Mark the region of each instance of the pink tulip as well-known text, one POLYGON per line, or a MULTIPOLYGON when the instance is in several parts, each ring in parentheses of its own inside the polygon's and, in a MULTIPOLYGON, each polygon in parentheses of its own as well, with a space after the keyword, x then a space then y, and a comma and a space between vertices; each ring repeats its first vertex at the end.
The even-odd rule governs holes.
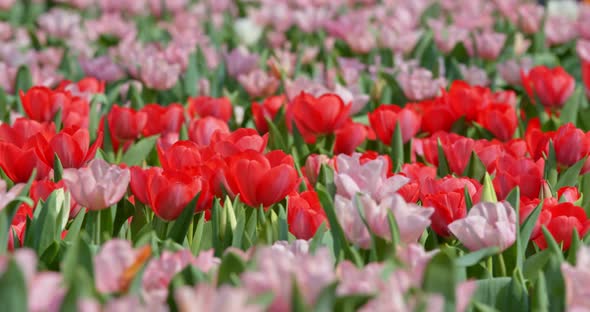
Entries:
POLYGON ((134 271, 138 271, 151 254, 151 250, 149 246, 139 249, 134 249, 128 240, 113 239, 105 243, 98 254, 94 257, 95 283, 98 291, 105 294, 118 292, 126 290, 129 285, 130 279, 134 276, 124 276, 134 271))
POLYGON ((170 282, 174 276, 185 268, 190 265, 194 266, 201 271, 206 273, 219 265, 220 260, 214 256, 214 250, 203 251, 195 258, 189 250, 184 249, 174 253, 173 252, 165 251, 161 254, 160 258, 152 260, 147 266, 143 275, 142 284, 146 301, 150 302, 159 303, 165 302, 168 294, 168 287, 170 282))
POLYGON ((362 294, 375 294, 384 287, 385 282, 381 277, 384 266, 380 263, 370 263, 361 268, 348 261, 344 261, 339 264, 336 270, 340 280, 337 290, 338 295, 345 296, 345 295, 362 294))
POLYGON ((514 21, 525 34, 532 34, 538 32, 540 28, 544 13, 544 7, 540 5, 533 3, 527 3, 519 6, 517 10, 517 16, 516 21, 514 21))
POLYGON ((371 236, 359 213, 359 209, 362 211, 366 209, 375 209, 376 203, 371 198, 364 194, 357 200, 350 199, 337 194, 334 200, 334 208, 337 215, 338 221, 342 227, 347 240, 353 244, 365 249, 370 249, 371 245, 371 236), (359 207, 359 202, 362 206, 359 207))
POLYGON ((357 193, 364 193, 377 202, 380 202, 389 196, 395 193, 410 180, 398 174, 387 178, 388 162, 384 157, 380 157, 374 160, 370 160, 363 164, 360 163, 361 153, 355 153, 351 156, 341 154, 336 157, 336 163, 337 173, 335 177, 335 182, 337 189, 337 193, 347 199, 353 200, 357 193))
POLYGON ((156 55, 152 55, 145 58, 140 66, 140 75, 141 79, 147 87, 158 90, 166 90, 172 88, 177 82, 180 75, 180 66, 176 64, 170 64, 168 61, 161 57, 156 55))
POLYGON ((561 268, 565 284, 566 294, 566 303, 567 311, 586 311, 590 310, 590 247, 584 246, 580 246, 576 255, 576 263, 575 267, 566 262, 561 265, 561 268))
POLYGON ((307 252, 309 245, 306 241, 297 241, 290 245, 280 242, 270 247, 262 247, 256 252, 257 270, 242 273, 242 285, 251 295, 255 296, 270 292, 274 293, 274 299, 269 308, 270 311, 289 311, 290 307, 293 282, 289 279, 294 278, 303 298, 307 304, 313 305, 322 290, 336 280, 333 267, 333 261, 328 250, 324 248, 318 249, 313 256, 307 252))
POLYGON ((427 265, 432 258, 439 250, 426 251, 423 246, 419 244, 414 242, 407 245, 398 246, 396 254, 397 258, 405 265, 407 271, 413 272, 410 278, 415 285, 419 285, 423 279, 423 275, 427 265))
POLYGON ((580 3, 579 6, 579 12, 577 22, 577 29, 580 35, 580 37, 586 40, 590 40, 590 4, 586 3, 580 3))
POLYGON ((247 292, 241 288, 236 288, 226 285, 217 288, 208 284, 202 283, 192 287, 185 286, 175 290, 175 298, 179 311, 188 312, 210 311, 223 312, 232 312, 236 311, 251 312, 263 311, 262 308, 249 302, 249 297, 247 292))
POLYGON ((560 16, 549 16, 545 23, 545 32, 547 44, 551 46, 567 43, 577 37, 577 31, 575 22, 570 20, 566 17, 560 16))
POLYGON ((63 171, 63 179, 68 189, 77 203, 91 210, 101 210, 115 204, 120 201, 125 194, 130 180, 130 173, 128 169, 123 169, 118 166, 109 164, 101 159, 94 159, 88 165, 88 167, 78 169, 70 168, 63 171))
POLYGON ((10 190, 7 190, 7 186, 6 181, 2 180, 0 180, 0 211, 3 209, 20 195, 21 192, 25 185, 23 184, 17 184, 13 186, 10 190))
POLYGON ((428 25, 433 29, 434 33, 434 40, 437 47, 440 50, 445 54, 451 52, 456 45, 468 38, 468 31, 464 29, 452 25, 446 26, 444 22, 435 20, 429 20, 428 25))
POLYGON ((274 77, 268 74, 264 71, 260 69, 256 69, 246 74, 243 74, 238 77, 238 80, 242 86, 250 96, 254 98, 261 97, 269 97, 275 93, 279 86, 279 81, 274 77))
POLYGON ((434 78, 432 72, 427 69, 421 68, 418 68, 400 72, 397 77, 398 82, 404 93, 407 98, 412 101, 419 101, 433 98, 439 95, 442 88, 446 87, 447 82, 444 77, 434 78))
POLYGON ((474 65, 468 66, 463 65, 465 64, 459 64, 459 68, 464 80, 470 84, 474 86, 480 86, 485 87, 489 85, 490 81, 487 75, 486 71, 474 65))
POLYGON ((513 85, 522 85, 521 72, 522 71, 526 73, 533 67, 533 60, 527 57, 525 57, 519 60, 512 59, 508 60, 503 63, 497 65, 498 71, 500 75, 508 84, 513 85))
POLYGON ((81 29, 80 25, 81 19, 80 15, 74 11, 66 10, 57 8, 49 11, 40 16, 37 21, 41 29, 49 35, 53 37, 65 39, 74 36, 81 29))
POLYGON ((504 46, 506 39, 506 35, 502 33, 498 33, 490 31, 486 31, 481 33, 476 34, 474 40, 471 44, 466 44, 467 51, 471 56, 476 55, 481 58, 485 60, 495 60, 500 54, 504 46))
POLYGON ((224 53, 224 59, 227 71, 229 76, 235 78, 239 77, 240 75, 247 74, 252 71, 258 67, 258 61, 259 57, 255 54, 251 54, 244 48, 237 48, 228 53, 224 53))
POLYGON ((514 209, 508 202, 491 203, 489 202, 484 202, 474 205, 465 218, 452 222, 449 226, 450 231, 470 250, 475 251, 485 248, 492 247, 498 247, 502 251, 512 245, 516 238, 516 215, 514 209))
POLYGON ((54 311, 56 312, 60 311, 61 305, 66 292, 66 290, 63 285, 63 280, 61 274, 57 272, 40 272, 31 281, 28 292, 29 304, 29 311, 34 312, 50 312, 54 311))

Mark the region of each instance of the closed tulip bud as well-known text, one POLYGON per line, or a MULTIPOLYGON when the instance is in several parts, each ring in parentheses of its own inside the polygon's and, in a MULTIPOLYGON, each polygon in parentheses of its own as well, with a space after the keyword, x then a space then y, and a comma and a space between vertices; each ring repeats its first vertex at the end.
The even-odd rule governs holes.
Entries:
POLYGON ((130 178, 130 174, 129 169, 123 169, 116 165, 111 165, 100 159, 95 159, 89 163, 88 168, 72 169, 66 169, 63 173, 63 179, 68 189, 77 203, 91 210, 101 210, 115 204, 121 200, 125 193, 129 184, 130 178))
POLYGON ((575 79, 567 73, 562 67, 549 68, 544 66, 536 66, 529 71, 528 74, 522 72, 522 81, 526 91, 529 96, 534 102, 538 98, 542 105, 550 109, 558 109, 564 106, 566 102, 573 92, 575 87, 575 79))

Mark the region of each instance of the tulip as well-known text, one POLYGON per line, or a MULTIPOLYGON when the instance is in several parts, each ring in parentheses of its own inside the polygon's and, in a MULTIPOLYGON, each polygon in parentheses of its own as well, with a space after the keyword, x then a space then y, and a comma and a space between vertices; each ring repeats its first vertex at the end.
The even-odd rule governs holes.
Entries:
POLYGON ((586 156, 590 153, 590 135, 577 128, 571 123, 567 123, 559 128, 554 134, 553 139, 556 159, 558 163, 564 166, 571 166, 586 156))
POLYGON ((84 73, 88 76, 94 77, 100 80, 110 82, 116 81, 123 78, 125 75, 125 73, 121 67, 112 61, 112 59, 108 56, 104 55, 96 58, 90 59, 79 59, 79 62, 84 73))
POLYGON ((224 58, 227 71, 230 77, 236 78, 243 74, 246 74, 252 71, 258 67, 258 59, 259 57, 255 54, 250 54, 246 49, 242 48, 237 48, 228 53, 224 53, 224 58))
POLYGON ((590 98, 590 40, 590 36, 587 40, 579 40, 577 44, 576 49, 578 55, 581 60, 582 70, 582 79, 586 87, 586 93, 590 98))
POLYGON ((20 195, 21 192, 25 185, 23 184, 17 184, 14 186, 9 190, 7 190, 7 185, 5 181, 4 180, 0 180, 0 211, 3 209, 20 195))
POLYGON ((210 144, 212 136, 217 132, 224 134, 229 134, 230 130, 226 122, 222 120, 211 116, 198 119, 194 119, 190 122, 189 126, 188 133, 190 140, 196 143, 201 146, 207 146, 210 144))
POLYGON ((560 15, 548 16, 544 24, 544 30, 547 44, 551 46, 563 44, 575 39, 578 35, 576 27, 576 23, 560 13, 560 15))
POLYGON ((267 97, 273 95, 279 87, 279 80, 263 71, 259 69, 257 69, 247 74, 243 74, 238 77, 238 81, 246 91, 250 97, 254 98, 259 97, 267 97))
POLYGON ((175 291, 174 295, 179 311, 188 312, 196 312, 202 310, 207 311, 230 312, 234 311, 251 312, 260 312, 264 309, 254 304, 250 303, 248 293, 242 288, 236 288, 228 285, 224 285, 218 288, 206 283, 200 283, 193 287, 184 286, 179 288, 175 291))
POLYGON ((240 128, 231 133, 227 134, 218 131, 214 133, 211 139, 210 144, 215 152, 225 157, 250 150, 262 153, 266 148, 268 140, 268 134, 260 136, 256 130, 249 128, 240 128))
MULTIPOLYGON (((131 189, 134 195, 143 203, 149 205, 157 216, 167 221, 175 220, 179 216, 190 201, 203 189, 205 194, 207 186, 200 177, 196 177, 180 171, 165 171, 154 168, 143 171, 137 167, 131 167, 131 189)), ((201 203, 205 202, 205 196, 200 196, 198 207, 202 207, 201 203)))
POLYGON ((538 32, 544 15, 544 6, 532 3, 527 3, 525 4, 521 4, 517 9, 517 20, 516 22, 521 30, 526 34, 532 34, 538 32))
POLYGON ((316 185, 319 176, 322 164, 332 168, 334 168, 334 161, 327 156, 323 154, 310 154, 306 160, 305 165, 302 169, 302 173, 308 180, 312 185, 316 185))
POLYGON ((570 202, 575 204, 581 197, 581 195, 579 191, 576 187, 570 186, 560 188, 557 192, 558 197, 560 201, 570 202))
POLYGON ((45 138, 54 136, 56 131, 54 123, 43 123, 22 117, 15 120, 11 125, 4 123, 0 125, 0 142, 4 142, 11 143, 18 147, 22 148, 31 137, 39 133, 41 133, 45 138))
POLYGON ((420 116, 412 110, 407 108, 401 108, 395 105, 381 105, 373 112, 368 114, 370 124, 377 136, 384 144, 389 145, 392 143, 393 134, 398 124, 401 131, 402 142, 406 143, 419 132, 421 123, 420 116))
POLYGON ((432 72, 424 68, 418 68, 413 70, 400 72, 397 77, 398 82, 403 91, 405 96, 410 100, 415 101, 419 101, 433 98, 439 95, 442 87, 443 89, 446 85, 446 81, 443 77, 433 78, 432 72))
POLYGON ((518 126, 518 121, 515 110, 512 106, 505 104, 495 104, 489 106, 484 110, 479 113, 478 122, 486 129, 499 139, 506 142, 512 138, 518 126))
MULTIPOLYGON (((288 114, 292 119, 300 132, 303 136, 306 142, 314 142, 317 135, 325 135, 334 133, 334 131, 344 126, 348 118, 348 114, 350 109, 350 105, 346 105, 339 96, 332 94, 326 94, 317 98, 302 91, 289 105, 288 114)), ((288 124, 291 119, 287 118, 288 124)))
POLYGON ((110 165, 102 159, 95 159, 89 163, 87 168, 73 169, 65 169, 63 173, 63 181, 77 203, 91 210, 101 210, 115 204, 120 201, 125 194, 130 181, 130 174, 129 169, 123 169, 116 165, 110 165))
POLYGON ((507 202, 492 203, 488 202, 483 202, 473 206, 466 217, 455 221, 449 224, 449 230, 468 248, 472 251, 476 251, 484 248, 493 247, 497 247, 502 251, 506 249, 514 243, 516 239, 516 215, 513 207, 507 202))
POLYGON ((486 71, 481 68, 474 65, 466 66, 462 64, 459 64, 459 68, 461 75, 465 81, 472 85, 477 86, 485 87, 489 85, 490 81, 486 71))
POLYGON ((94 259, 94 268, 96 289, 101 293, 106 294, 126 291, 132 280, 142 267, 151 255, 151 248, 147 245, 139 249, 134 249, 129 241, 118 239, 113 239, 106 242, 102 247, 94 259))
POLYGON ((142 60, 139 75, 146 87, 157 90, 167 90, 173 87, 177 83, 181 68, 178 64, 172 64, 159 55, 148 55, 142 60))
POLYGON ((229 99, 224 97, 222 98, 214 98, 206 96, 200 96, 193 98, 189 98, 188 103, 188 112, 191 117, 205 117, 210 116, 218 118, 226 122, 230 120, 232 113, 232 105, 229 99))
POLYGON ((506 35, 502 33, 498 33, 489 31, 484 31, 486 32, 479 33, 475 35, 473 45, 467 44, 466 47, 468 51, 471 56, 476 55, 481 58, 485 60, 493 60, 497 59, 504 46, 506 39, 506 35))
POLYGON ((522 79, 521 72, 528 73, 533 65, 532 58, 524 57, 518 60, 511 59, 497 65, 499 74, 508 84, 513 85, 522 85, 522 79))
POLYGON ((69 98, 68 95, 62 92, 55 92, 47 87, 37 86, 28 90, 26 93, 20 90, 20 99, 26 114, 32 119, 41 122, 52 121, 57 112, 69 98))
POLYGON ((350 155, 355 151, 357 147, 361 145, 367 139, 368 133, 367 126, 360 123, 356 123, 351 121, 349 124, 335 131, 336 135, 333 150, 334 148, 334 154, 338 154, 342 153, 350 155))
MULTIPOLYGON (((569 249, 571 243, 573 231, 576 231, 580 237, 584 237, 590 228, 590 222, 589 222, 585 211, 580 207, 568 202, 558 203, 555 201, 551 201, 542 208, 550 213, 550 220, 547 222, 546 227, 558 244, 563 244, 563 250, 569 249)), ((541 249, 547 248, 547 243, 544 235, 540 234, 534 241, 541 249)))
POLYGON ((200 150, 198 145, 191 141, 178 141, 166 150, 159 148, 157 150, 160 162, 164 170, 173 171, 189 171, 197 169, 202 165, 202 159, 200 150))
POLYGON ((122 107, 115 105, 110 110, 107 118, 110 132, 112 137, 119 141, 132 141, 136 139, 147 124, 148 118, 147 112, 135 111, 134 109, 122 107))
POLYGON ((576 256, 576 265, 573 266, 567 262, 563 262, 561 266, 565 287, 565 301, 567 311, 585 311, 590 309, 590 301, 588 301, 590 294, 590 288, 587 286, 590 281, 590 248, 582 244, 577 251, 576 256))
POLYGON ((190 250, 185 249, 175 252, 163 251, 159 258, 151 260, 148 264, 142 277, 142 285, 143 291, 148 300, 152 302, 165 302, 167 297, 169 284, 173 277, 184 269, 189 266, 193 266, 202 272, 207 273, 219 265, 221 259, 215 258, 213 250, 201 251, 197 257, 193 256, 190 250))
POLYGON ((298 176, 293 164, 292 157, 279 150, 264 154, 253 151, 248 151, 239 153, 232 156, 228 159, 228 167, 225 173, 226 189, 233 198, 240 193, 240 200, 251 207, 267 207, 280 201, 296 189, 298 182, 298 176))
POLYGON ((544 165, 543 160, 535 161, 525 158, 518 159, 510 155, 504 155, 497 160, 496 165, 496 174, 493 181, 494 189, 499 200, 504 200, 514 187, 519 186, 521 195, 530 198, 534 198, 538 196, 541 188, 541 183, 543 176, 543 169, 544 165))
POLYGON ((147 113, 148 119, 147 123, 142 131, 142 135, 145 137, 157 134, 178 133, 184 122, 184 108, 179 104, 174 103, 165 107, 155 104, 148 104, 139 111, 147 113))
POLYGON ((289 196, 287 211, 287 218, 289 226, 289 231, 298 239, 303 239, 308 240, 312 238, 322 223, 328 225, 326 216, 321 204, 318 196, 315 191, 307 191, 300 194, 289 196))
POLYGON ((48 166, 52 168, 54 161, 54 155, 57 155, 61 162, 63 168, 80 168, 90 161, 95 155, 97 149, 102 143, 102 132, 99 132, 98 136, 93 145, 89 146, 89 134, 87 129, 73 128, 65 128, 59 133, 48 140, 40 134, 35 135, 35 147, 39 158, 48 166))
POLYGON ((50 169, 37 155, 34 147, 20 148, 13 144, 0 141, 0 167, 12 182, 18 183, 27 182, 31 176, 34 169, 36 169, 36 179, 43 179, 48 176, 50 169))
POLYGON ((574 78, 567 73, 562 67, 556 67, 552 69, 542 66, 536 66, 530 70, 528 74, 522 73, 522 79, 525 90, 531 99, 535 102, 537 97, 542 105, 551 109, 557 109, 563 107, 568 98, 570 97, 574 90, 575 84, 574 78))
POLYGON ((449 132, 455 122, 458 118, 451 107, 442 101, 442 99, 434 99, 436 100, 425 101, 421 102, 418 106, 422 112, 422 120, 421 125, 422 131, 432 134, 440 131, 449 132))
POLYGON ((279 96, 273 96, 268 98, 264 100, 261 104, 254 102, 251 107, 253 118, 256 128, 260 133, 267 133, 269 128, 268 124, 268 120, 273 121, 280 109, 286 101, 284 94, 279 96))

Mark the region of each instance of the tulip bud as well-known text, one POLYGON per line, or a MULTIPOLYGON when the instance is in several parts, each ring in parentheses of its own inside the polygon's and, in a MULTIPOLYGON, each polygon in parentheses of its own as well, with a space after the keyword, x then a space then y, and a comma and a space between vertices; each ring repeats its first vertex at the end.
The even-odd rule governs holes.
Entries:
POLYGON ((483 188, 482 193, 481 202, 491 202, 493 203, 498 202, 495 190, 490 176, 487 172, 484 177, 483 188))
POLYGON ((539 199, 542 200, 546 199, 547 198, 551 198, 553 197, 553 193, 551 187, 547 181, 545 180, 544 179, 539 195, 539 199))
POLYGON ((381 102, 380 101, 386 82, 382 79, 378 79, 373 85, 370 93, 371 99, 377 102, 381 102))

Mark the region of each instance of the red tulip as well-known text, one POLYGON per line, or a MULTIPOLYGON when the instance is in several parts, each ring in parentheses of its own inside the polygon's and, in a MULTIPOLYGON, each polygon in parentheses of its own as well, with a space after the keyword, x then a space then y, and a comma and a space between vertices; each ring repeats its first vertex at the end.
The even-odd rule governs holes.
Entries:
POLYGON ((574 164, 586 156, 590 153, 590 134, 586 134, 581 130, 577 128, 571 123, 567 123, 559 128, 554 135, 553 138, 554 147, 556 155, 556 159, 559 164, 566 167, 574 164))
POLYGON ((433 134, 439 131, 447 132, 451 130, 452 126, 458 118, 453 111, 450 106, 439 99, 432 100, 421 101, 418 106, 420 111, 422 112, 422 121, 421 123, 422 131, 433 134))
POLYGON ((208 116, 203 118, 198 119, 194 119, 190 122, 188 131, 189 139, 201 146, 207 146, 210 144, 212 136, 217 132, 219 132, 222 134, 229 134, 230 130, 226 122, 222 120, 215 117, 208 116))
POLYGON ((315 136, 331 134, 336 130, 344 126, 348 119, 350 105, 346 105, 338 95, 334 94, 325 94, 317 98, 302 91, 299 95, 295 97, 289 105, 287 122, 290 127, 291 120, 295 122, 298 130, 302 135, 306 141, 310 143, 315 141, 315 136))
POLYGON ((40 86, 36 86, 29 89, 25 94, 21 89, 20 94, 21 102, 26 114, 32 119, 40 122, 53 121, 53 119, 58 110, 63 106, 65 102, 70 100, 67 94, 63 92, 55 92, 48 87, 40 86))
POLYGON ((12 221, 8 235, 8 245, 7 247, 9 251, 12 251, 16 248, 13 235, 14 232, 18 240, 18 247, 22 246, 24 240, 24 236, 26 228, 27 218, 33 219, 33 212, 31 207, 25 204, 21 204, 18 209, 12 221))
POLYGON ((273 96, 266 99, 261 104, 254 102, 251 107, 253 119, 257 130, 261 133, 265 133, 268 132, 268 124, 267 119, 272 121, 280 109, 286 101, 286 97, 283 95, 278 96, 273 96))
POLYGON ((551 109, 557 109, 562 107, 573 92, 575 87, 575 79, 567 73, 562 67, 556 67, 551 69, 545 66, 536 66, 529 71, 528 74, 521 72, 523 85, 530 98, 534 101, 537 97, 542 105, 551 109))
POLYGON ((590 61, 582 61, 582 79, 586 87, 586 91, 588 96, 590 97, 590 61))
POLYGON ((127 108, 116 105, 114 105, 111 109, 107 116, 111 136, 118 141, 124 142, 127 141, 132 141, 138 138, 148 121, 148 116, 147 112, 137 111, 131 108, 127 108))
POLYGON ((438 157, 438 141, 440 140, 442 147, 448 146, 460 139, 462 137, 454 133, 442 132, 443 131, 434 133, 431 137, 420 140, 422 141, 422 145, 424 157, 427 162, 437 167, 439 162, 438 157))
POLYGON ((494 188, 499 200, 504 200, 514 187, 519 186, 521 195, 530 198, 534 198, 538 197, 541 188, 544 166, 544 160, 540 160, 536 162, 530 159, 524 158, 519 159, 507 154, 498 159, 496 166, 496 174, 493 181, 494 188))
POLYGON ((191 141, 178 141, 172 145, 168 150, 164 150, 158 146, 157 150, 160 162, 164 170, 173 171, 191 171, 198 170, 202 163, 201 153, 198 145, 191 141))
POLYGON ((49 167, 53 168, 54 156, 56 153, 62 164, 63 168, 79 168, 83 166, 94 157, 97 149, 102 143, 102 132, 98 132, 98 136, 93 145, 89 146, 90 140, 88 130, 77 128, 66 128, 48 140, 39 134, 33 137, 35 140, 35 146, 38 157, 49 167))
POLYGON ((392 141, 392 137, 397 124, 399 123, 403 142, 406 143, 420 131, 421 121, 420 116, 414 111, 412 109, 404 108, 394 105, 381 105, 374 111, 368 114, 369 121, 378 138, 386 145, 390 145, 392 141))
MULTIPOLYGON (((540 204, 541 200, 537 198, 530 199, 524 196, 521 196, 520 201, 519 218, 521 226, 537 206, 540 204)), ((530 240, 536 239, 539 235, 543 235, 541 228, 543 226, 547 226, 551 218, 551 213, 546 209, 542 208, 541 212, 539 216, 531 234, 530 240)), ((544 203, 544 207, 554 200, 553 198, 547 198, 544 203)))
MULTIPOLYGON (((590 226, 585 211, 580 207, 568 202, 560 203, 554 201, 544 205, 543 209, 549 212, 551 217, 546 226, 548 230, 558 244, 563 244, 563 250, 569 249, 571 242, 573 230, 578 232, 579 237, 584 237, 590 226)), ((534 241, 541 249, 547 248, 547 243, 544 235, 540 234, 534 241)))
POLYGON ((438 234, 445 237, 450 235, 448 225, 454 221, 466 217, 465 187, 472 198, 472 202, 476 203, 479 201, 481 186, 477 181, 467 178, 460 178, 446 177, 438 180, 428 178, 424 180, 421 186, 421 199, 424 207, 433 207, 435 211, 431 218, 432 222, 431 227, 438 234))
POLYGON ((477 118, 479 111, 487 107, 491 97, 491 91, 487 88, 476 86, 472 86, 463 81, 454 81, 451 86, 447 94, 443 96, 449 104, 457 118, 464 116, 467 121, 473 121, 477 118))
POLYGON ((547 131, 545 132, 541 130, 540 123, 538 117, 530 120, 525 133, 525 139, 527 146, 529 152, 533 160, 537 160, 548 154, 549 148, 549 141, 552 140, 555 133, 554 131, 547 131))
POLYGON ((475 141, 473 139, 464 137, 458 137, 453 143, 447 144, 442 145, 444 153, 446 157, 450 170, 454 173, 458 175, 462 175, 466 168, 469 162, 471 155, 474 150, 475 145, 475 141))
POLYGON ((232 105, 229 99, 225 97, 221 98, 216 98, 205 96, 200 96, 193 98, 189 98, 188 103, 188 112, 191 117, 205 117, 210 116, 218 118, 228 123, 232 115, 232 105))
POLYGON ((287 212, 287 218, 289 226, 289 231, 298 239, 308 240, 312 238, 322 223, 328 224, 326 216, 321 204, 318 196, 315 191, 307 191, 300 194, 289 196, 287 212))
POLYGON ((37 170, 36 179, 44 179, 48 175, 51 166, 46 165, 38 156, 34 147, 30 145, 22 148, 10 143, 0 141, 0 166, 5 173, 13 182, 18 183, 27 182, 35 168, 37 170))
POLYGON ((491 132, 494 136, 503 141, 507 141, 512 138, 518 126, 518 121, 515 109, 511 106, 507 104, 494 104, 489 106, 485 109, 479 112, 477 121, 486 129, 491 132))
POLYGON ((559 189, 557 193, 559 195, 556 197, 567 202, 575 203, 577 201, 581 198, 581 194, 580 193, 576 187, 568 186, 559 189))
POLYGON ((57 91, 67 91, 68 87, 75 86, 79 92, 84 93, 92 93, 90 94, 105 93, 105 87, 106 83, 93 77, 86 77, 75 83, 68 80, 62 80, 59 84, 55 89, 57 91))
POLYGON ((366 126, 359 123, 354 123, 352 121, 345 126, 335 131, 335 135, 336 134, 334 146, 334 154, 338 154, 342 153, 350 155, 355 151, 357 147, 363 143, 367 138, 368 134, 368 130, 366 126))
POLYGON ((252 150, 260 153, 265 150, 268 140, 268 134, 260 136, 256 130, 249 128, 240 128, 229 134, 222 133, 218 131, 213 134, 210 144, 214 151, 225 157, 233 155, 237 153, 252 150))
MULTIPOLYGON (((200 192, 206 187, 198 177, 194 177, 178 171, 165 171, 152 168, 144 170, 138 167, 131 167, 131 188, 133 193, 138 200, 149 205, 157 216, 168 221, 174 220, 178 217, 189 202, 200 192)), ((199 202, 203 201, 200 196, 199 202)))
POLYGON ((270 152, 265 155, 258 152, 250 151, 243 152, 230 157, 228 160, 228 167, 225 173, 226 184, 226 188, 232 197, 240 193, 240 200, 251 207, 267 207, 282 200, 289 194, 295 190, 299 182, 297 173, 293 165, 293 161, 292 157, 279 150, 270 152))
POLYGON ((158 134, 177 133, 179 132, 181 127, 184 122, 184 108, 179 104, 172 104, 165 107, 155 104, 148 104, 139 111, 147 113, 148 120, 141 134, 145 137, 158 134))
POLYGON ((51 137, 56 134, 55 123, 41 123, 37 121, 25 118, 17 118, 11 127, 9 124, 4 123, 0 125, 0 141, 13 144, 19 147, 23 147, 28 139, 38 133, 42 133, 46 137, 51 137))

